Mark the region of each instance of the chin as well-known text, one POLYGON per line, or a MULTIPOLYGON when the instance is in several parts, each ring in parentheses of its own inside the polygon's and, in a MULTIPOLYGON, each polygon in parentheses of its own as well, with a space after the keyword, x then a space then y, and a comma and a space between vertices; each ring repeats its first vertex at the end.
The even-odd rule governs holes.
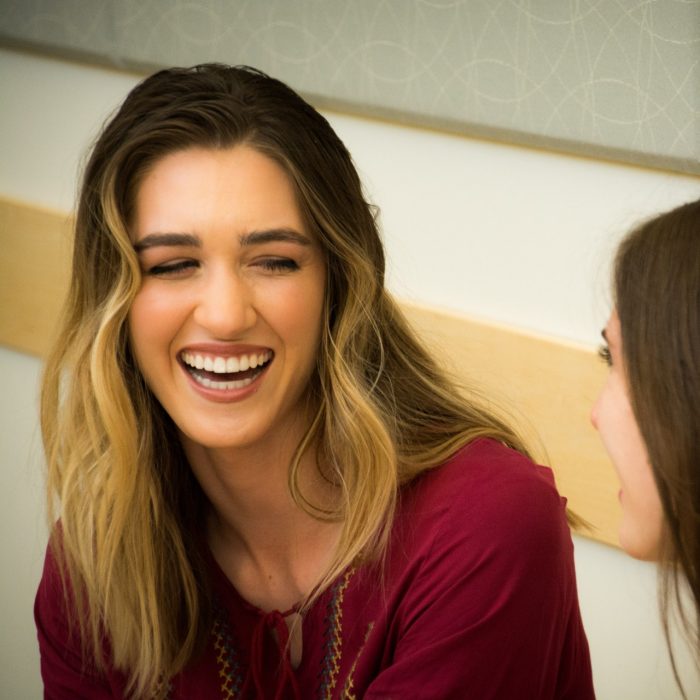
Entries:
POLYGON ((660 554, 660 540, 655 537, 645 537, 643 533, 631 533, 621 528, 619 535, 620 546, 627 554, 636 559, 643 561, 655 562, 659 560, 660 554))
POLYGON ((243 449, 255 444, 260 441, 262 437, 259 433, 264 431, 243 430, 239 427, 227 429, 223 426, 216 428, 208 427, 208 429, 200 426, 199 429, 184 429, 180 426, 180 433, 183 440, 195 446, 205 449, 243 449))
POLYGON ((229 435, 210 435, 194 437, 189 438, 192 443, 204 449, 213 450, 239 450, 249 448, 255 445, 259 442, 255 437, 233 436, 229 435))

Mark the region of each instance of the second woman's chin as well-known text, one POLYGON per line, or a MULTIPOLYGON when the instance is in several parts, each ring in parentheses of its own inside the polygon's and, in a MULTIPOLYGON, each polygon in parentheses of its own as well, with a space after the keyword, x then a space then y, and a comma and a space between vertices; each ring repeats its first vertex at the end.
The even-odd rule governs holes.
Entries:
MULTIPOLYGON (((657 521, 653 514, 648 512, 637 518, 625 513, 623 504, 623 515, 619 530, 619 540, 621 548, 628 554, 637 559, 645 561, 658 561, 660 556, 662 529, 662 523, 657 521)), ((622 499, 624 504, 624 493, 622 499)))

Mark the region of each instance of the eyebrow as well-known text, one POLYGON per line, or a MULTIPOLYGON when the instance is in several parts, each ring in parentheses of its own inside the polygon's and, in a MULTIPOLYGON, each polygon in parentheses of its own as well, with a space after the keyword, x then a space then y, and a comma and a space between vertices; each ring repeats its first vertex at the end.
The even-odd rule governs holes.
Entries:
POLYGON ((287 228, 256 231, 243 235, 239 238, 241 246, 248 246, 273 242, 290 242, 306 246, 312 245, 310 239, 295 230, 287 228))
POLYGON ((135 243, 134 248, 136 252, 140 252, 144 250, 156 247, 169 247, 173 246, 190 247, 201 247, 201 239, 197 236, 191 234, 179 233, 154 233, 146 236, 135 243))
POLYGON ((602 337, 605 341, 607 343, 609 342, 608 339, 606 331, 606 329, 604 329, 601 331, 601 335, 602 337))
MULTIPOLYGON (((311 245, 310 239, 295 230, 287 228, 254 231, 240 236, 239 240, 242 247, 257 245, 273 242, 290 242, 305 246, 311 245)), ((134 244, 134 248, 137 253, 155 247, 202 247, 202 241, 198 236, 191 234, 171 232, 173 233, 154 233, 146 236, 134 244)))

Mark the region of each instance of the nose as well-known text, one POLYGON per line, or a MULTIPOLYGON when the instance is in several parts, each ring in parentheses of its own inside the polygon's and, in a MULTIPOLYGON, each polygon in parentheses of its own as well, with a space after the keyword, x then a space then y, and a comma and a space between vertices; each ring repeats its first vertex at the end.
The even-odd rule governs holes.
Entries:
POLYGON ((598 396, 591 409, 590 414, 590 420, 594 428, 598 431, 598 413, 600 400, 600 396, 598 396))
POLYGON ((236 272, 229 269, 215 270, 202 284, 194 313, 195 322, 206 330, 214 338, 221 340, 231 340, 239 337, 255 325, 257 316, 250 287, 236 272))

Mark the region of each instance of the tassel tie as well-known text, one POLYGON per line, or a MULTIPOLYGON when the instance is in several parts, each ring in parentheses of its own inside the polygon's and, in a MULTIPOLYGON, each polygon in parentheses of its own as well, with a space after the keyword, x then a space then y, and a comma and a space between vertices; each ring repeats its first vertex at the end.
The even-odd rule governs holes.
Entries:
POLYGON ((241 696, 246 698, 246 693, 254 689, 256 698, 260 700, 265 699, 265 692, 263 681, 265 672, 264 663, 265 639, 268 630, 277 632, 279 659, 279 672, 278 681, 273 700, 283 700, 285 691, 290 688, 296 700, 301 700, 300 690, 291 663, 289 649, 289 631, 285 618, 297 611, 293 608, 283 613, 276 610, 266 613, 260 612, 260 617, 252 635, 251 648, 250 667, 241 691, 241 696))

